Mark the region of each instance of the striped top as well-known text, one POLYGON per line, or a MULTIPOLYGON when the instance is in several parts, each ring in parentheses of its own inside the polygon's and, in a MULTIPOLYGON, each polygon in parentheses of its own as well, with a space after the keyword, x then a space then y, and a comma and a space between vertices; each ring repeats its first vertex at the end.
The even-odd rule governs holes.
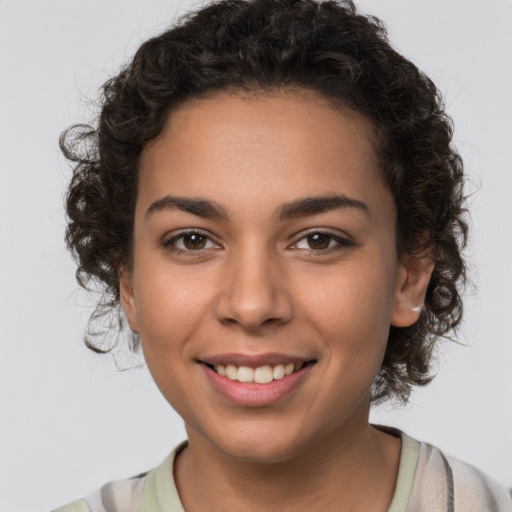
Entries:
MULTIPOLYGON (((395 435, 401 436, 402 446, 397 481, 393 497, 388 512, 512 512, 512 500, 507 490, 491 478, 472 466, 449 456, 430 444, 418 441, 399 431, 394 430, 395 435)), ((155 469, 132 478, 109 483, 87 497, 55 510, 54 512, 185 512, 176 488, 173 475, 174 458, 187 445, 185 440, 155 469)))

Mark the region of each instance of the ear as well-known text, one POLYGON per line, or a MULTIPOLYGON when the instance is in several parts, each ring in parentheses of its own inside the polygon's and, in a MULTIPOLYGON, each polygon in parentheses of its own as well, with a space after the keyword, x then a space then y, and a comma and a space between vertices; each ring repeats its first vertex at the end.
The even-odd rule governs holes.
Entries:
POLYGON ((128 321, 130 328, 133 332, 138 333, 138 326, 135 300, 133 286, 133 275, 132 271, 125 268, 122 268, 119 274, 119 279, 120 301, 128 321))
POLYGON ((393 309, 391 315, 390 324, 397 327, 408 327, 415 323, 419 318, 424 301, 428 285, 435 266, 433 258, 429 255, 417 256, 407 255, 399 265, 395 289, 393 309))

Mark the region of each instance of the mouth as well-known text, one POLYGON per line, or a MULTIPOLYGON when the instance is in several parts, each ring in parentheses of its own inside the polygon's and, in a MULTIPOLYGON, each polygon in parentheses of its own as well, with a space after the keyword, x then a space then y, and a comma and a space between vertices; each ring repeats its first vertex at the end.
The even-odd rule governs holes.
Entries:
POLYGON ((308 379, 312 369, 317 363, 317 359, 276 353, 269 353, 254 355, 235 353, 207 356, 197 361, 202 368, 209 382, 215 391, 226 400, 239 406, 250 407, 266 406, 280 402, 300 389, 308 379))
POLYGON ((205 365, 219 375, 229 380, 245 383, 268 384, 274 381, 283 379, 298 372, 307 366, 311 366, 317 362, 312 358, 311 360, 304 360, 300 362, 287 362, 275 364, 265 364, 256 366, 252 366, 248 364, 242 365, 237 365, 233 363, 215 364, 204 361, 200 361, 205 365))
POLYGON ((317 360, 312 358, 297 357, 280 354, 264 354, 255 356, 238 354, 225 354, 210 357, 197 361, 203 370, 208 381, 216 392, 230 403, 245 407, 255 407, 268 406, 280 402, 298 391, 310 377, 312 368, 316 365, 317 360))

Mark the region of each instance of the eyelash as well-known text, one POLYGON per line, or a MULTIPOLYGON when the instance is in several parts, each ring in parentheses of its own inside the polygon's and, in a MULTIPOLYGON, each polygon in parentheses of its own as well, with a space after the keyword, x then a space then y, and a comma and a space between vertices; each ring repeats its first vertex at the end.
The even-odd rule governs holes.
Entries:
MULTIPOLYGON (((317 256, 327 255, 345 248, 355 246, 355 243, 347 238, 344 238, 329 232, 316 229, 307 233, 297 240, 293 245, 294 246, 314 235, 320 235, 328 237, 328 246, 324 249, 315 249, 311 248, 307 249, 296 248, 293 250, 310 251, 317 256), (337 244, 333 247, 330 246, 333 240, 337 244)), ((202 248, 195 250, 177 248, 175 245, 178 240, 183 239, 188 235, 197 235, 208 241, 213 242, 210 236, 199 230, 187 230, 179 233, 175 236, 164 242, 164 247, 173 252, 185 255, 196 256, 203 254, 203 250, 211 249, 211 247, 202 248)))
POLYGON ((196 250, 180 249, 175 247, 176 241, 182 239, 188 235, 198 235, 204 239, 208 241, 212 242, 212 238, 205 233, 199 230, 187 230, 179 233, 175 236, 164 242, 165 248, 177 253, 186 255, 197 256, 201 254, 203 250, 196 250))
POLYGON ((309 232, 304 235, 300 238, 292 245, 297 246, 301 241, 307 241, 308 238, 313 236, 318 235, 324 236, 328 238, 328 244, 327 248, 323 249, 315 249, 311 248, 303 249, 298 248, 294 250, 312 251, 312 257, 327 255, 337 251, 351 247, 352 247, 356 244, 347 238, 342 237, 329 232, 316 229, 309 232), (335 242, 335 246, 331 246, 331 242, 335 242))

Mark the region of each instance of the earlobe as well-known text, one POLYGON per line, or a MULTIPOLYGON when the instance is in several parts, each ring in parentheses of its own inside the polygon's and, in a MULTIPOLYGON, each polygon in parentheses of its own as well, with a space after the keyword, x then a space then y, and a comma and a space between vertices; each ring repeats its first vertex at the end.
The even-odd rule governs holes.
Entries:
POLYGON ((121 269, 119 276, 119 287, 121 304, 127 318, 130 328, 133 332, 138 333, 138 326, 135 301, 133 287, 133 277, 132 272, 126 269, 121 269))
POLYGON ((433 260, 430 256, 416 256, 408 255, 400 265, 397 276, 393 308, 390 320, 390 324, 397 327, 407 327, 412 325, 419 319, 424 302, 426 293, 435 264, 433 260))

